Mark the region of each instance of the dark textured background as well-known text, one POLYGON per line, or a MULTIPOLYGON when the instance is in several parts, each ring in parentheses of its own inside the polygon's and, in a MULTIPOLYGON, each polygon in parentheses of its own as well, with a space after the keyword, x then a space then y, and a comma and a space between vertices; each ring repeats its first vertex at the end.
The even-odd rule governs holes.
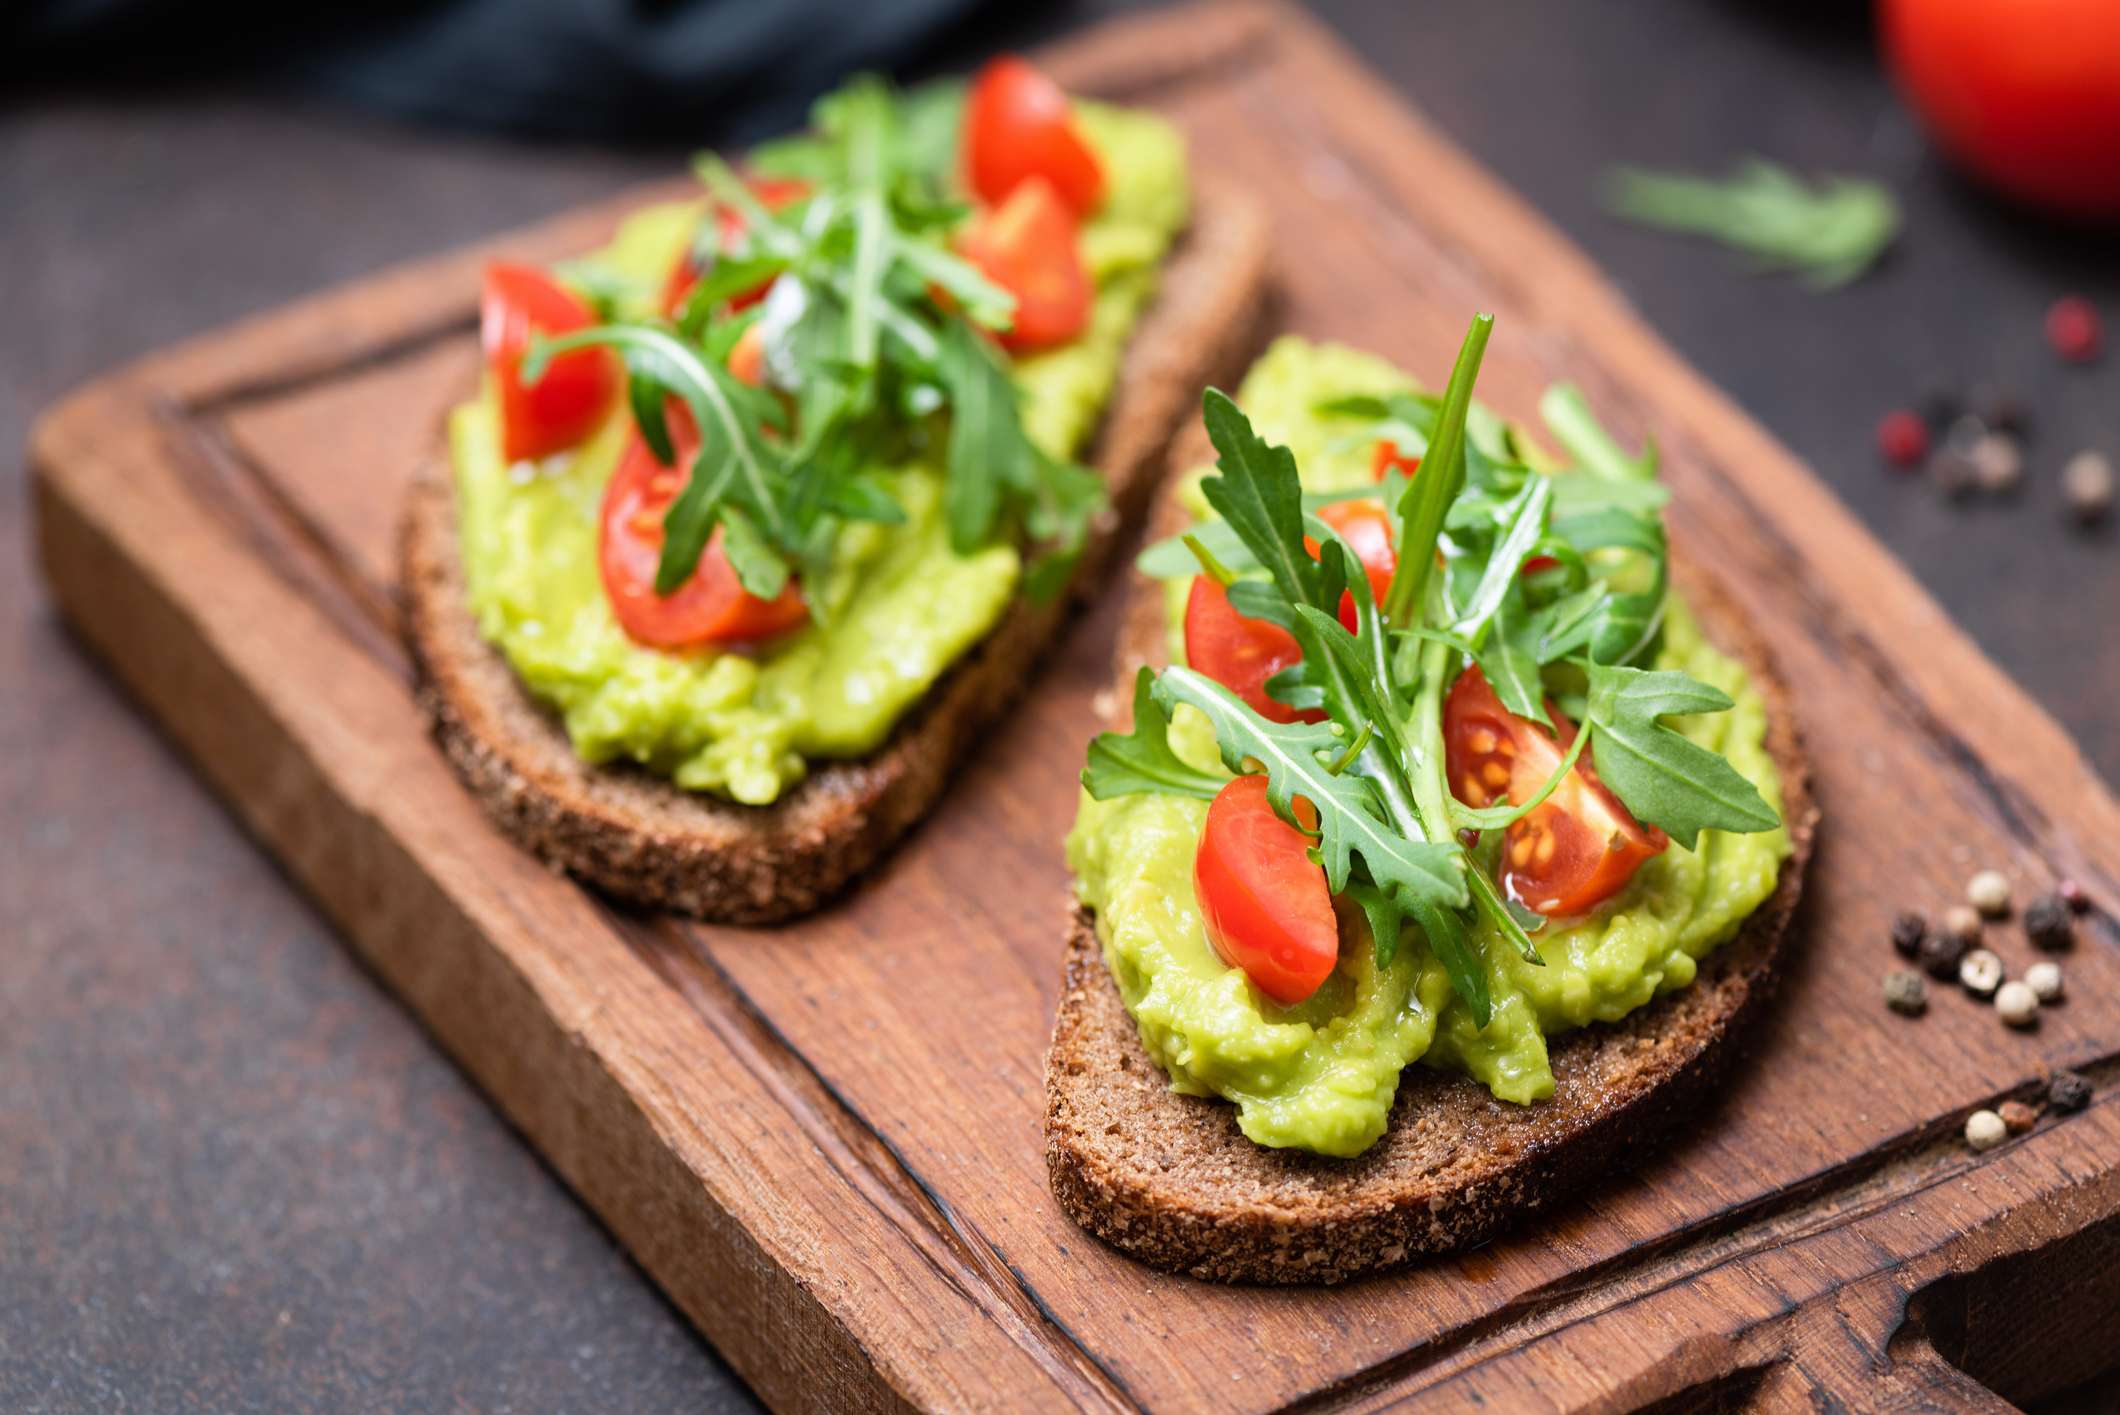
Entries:
MULTIPOLYGON (((228 84, 147 98, 18 95, 0 114, 0 917, 0 1408, 23 1411, 208 1410, 720 1411, 756 1409, 748 1394, 325 928, 57 623, 33 569, 19 449, 38 408, 115 361, 383 265, 527 220, 676 167, 677 155, 539 149, 399 127, 228 84)), ((1678 347, 1820 471, 1987 650, 2076 734, 2109 780, 2120 773, 2120 544, 2061 526, 2054 471, 2082 444, 2120 452, 2113 363, 2065 369, 2042 348, 2038 321, 2055 295, 2079 290, 2120 316, 2120 267, 2112 240, 2062 233, 1999 210, 1946 175, 1892 101, 1853 6, 1745 6, 1701 0, 1317 0, 1319 12, 1454 136, 1580 241, 1678 347), (1716 171, 1739 152, 1884 178, 1907 205, 1908 234, 1875 278, 1834 295, 1738 275, 1721 252, 1617 226, 1598 212, 1595 173, 1617 159, 1716 171), (1878 413, 1941 379, 2010 383, 2033 411, 2032 484, 2015 503, 1955 509, 1876 464, 1869 438, 1878 413)), ((1094 0, 1018 18, 990 12, 927 53, 930 68, 1087 21, 1114 3, 1094 0)))

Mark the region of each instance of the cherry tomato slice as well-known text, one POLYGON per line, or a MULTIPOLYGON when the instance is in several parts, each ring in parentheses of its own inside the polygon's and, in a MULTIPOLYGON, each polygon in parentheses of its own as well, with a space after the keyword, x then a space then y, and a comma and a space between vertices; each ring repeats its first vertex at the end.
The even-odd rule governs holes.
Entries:
POLYGON ((1012 330, 1001 336, 1002 345, 1017 353, 1074 339, 1087 326, 1093 292, 1080 255, 1075 218, 1046 179, 1035 175, 1023 180, 1004 203, 981 216, 958 240, 961 253, 1018 300, 1012 330))
POLYGON ((486 268, 481 304, 481 344, 501 400, 503 454, 509 462, 541 458, 580 444, 602 423, 619 391, 622 370, 614 353, 604 348, 580 349, 552 359, 538 383, 526 386, 519 373, 527 349, 541 337, 558 336, 596 323, 589 304, 536 267, 496 262, 486 268))
POLYGON ((975 78, 968 97, 964 120, 964 155, 966 174, 973 191, 989 205, 1002 205, 1022 181, 1032 176, 1045 177, 1076 217, 1088 217, 1103 200, 1105 180, 1099 159, 1075 129, 1072 109, 1063 90, 1017 55, 1000 55, 989 62, 975 78))
MULTIPOLYGON (((1338 959, 1338 929, 1324 870, 1305 853, 1312 842, 1277 816, 1268 801, 1266 777, 1251 775, 1234 778, 1211 803, 1196 856, 1194 876, 1196 896, 1210 946, 1226 965, 1242 969, 1262 992, 1284 1006, 1303 1001, 1332 973, 1338 959)), ((1314 826, 1317 817, 1307 801, 1296 797, 1296 817, 1314 826)))
POLYGON ((697 435, 687 418, 673 413, 669 423, 678 454, 677 466, 662 467, 637 433, 631 440, 605 491, 600 518, 599 564, 606 595, 621 626, 638 642, 664 648, 766 640, 801 625, 809 613, 793 580, 779 597, 768 602, 743 590, 723 548, 723 531, 716 526, 692 577, 669 596, 656 595, 654 585, 664 539, 663 518, 688 477, 687 468, 697 447, 697 435))
POLYGON ((1267 696, 1264 684, 1275 674, 1301 661, 1302 651, 1293 636, 1272 622, 1244 617, 1231 606, 1224 588, 1205 575, 1195 577, 1188 599, 1184 627, 1188 665, 1237 694, 1252 709, 1271 722, 1323 721, 1325 714, 1316 711, 1300 712, 1267 696))
MULTIPOLYGON (((1348 541, 1364 568, 1376 603, 1383 604, 1395 571, 1396 553, 1389 517, 1381 501, 1365 498, 1326 504, 1316 514, 1348 541)), ((1354 595, 1343 591, 1337 618, 1350 633, 1357 632, 1358 618, 1354 595)), ((1306 536, 1305 545, 1315 557, 1321 548, 1306 536)))
MULTIPOLYGON (((1549 917, 1585 914, 1623 888, 1643 861, 1661 853, 1670 843, 1662 830, 1642 826, 1596 777, 1587 748, 1574 769, 1539 807, 1506 829, 1502 853, 1502 883, 1512 898, 1549 917)), ((1557 740, 1531 721, 1507 711, 1477 666, 1460 675, 1447 697, 1444 714, 1447 777, 1456 798, 1468 805, 1482 808, 1502 799, 1518 805, 1534 796, 1574 742, 1576 728, 1548 701, 1546 709, 1560 730, 1557 740)))
MULTIPOLYGON (((659 307, 667 317, 677 318, 702 274, 689 245, 665 283, 659 307)), ((777 212, 810 194, 808 182, 794 178, 751 177, 746 183, 766 210, 777 212)), ((736 247, 746 228, 741 212, 724 205, 716 211, 719 250, 727 253, 736 247)), ((729 298, 731 311, 743 310, 763 299, 773 283, 768 280, 729 298)))
POLYGON ((1397 443, 1389 439, 1379 439, 1374 446, 1372 456, 1372 474, 1380 482, 1394 466, 1403 471, 1410 477, 1416 473, 1421 460, 1420 456, 1402 456, 1399 452, 1397 443))

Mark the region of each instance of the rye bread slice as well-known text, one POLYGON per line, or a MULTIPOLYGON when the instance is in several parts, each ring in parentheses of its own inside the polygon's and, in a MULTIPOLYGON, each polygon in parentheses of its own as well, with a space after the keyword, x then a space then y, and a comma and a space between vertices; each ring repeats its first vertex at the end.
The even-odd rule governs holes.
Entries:
POLYGON ((1095 528, 1066 594, 1042 610, 1017 599, 990 636, 957 663, 903 719, 883 747, 862 760, 813 764, 810 776, 771 806, 747 806, 688 791, 631 765, 592 766, 577 756, 559 723, 533 700, 500 653, 481 637, 465 602, 453 486, 444 447, 421 472, 406 512, 401 541, 404 624, 419 674, 419 698, 448 760, 504 831, 548 863, 621 898, 721 921, 766 924, 815 910, 874 862, 934 804, 953 770, 1024 688, 1032 669, 1054 642, 1072 605, 1100 581, 1114 543, 1141 515, 1164 465, 1170 439, 1208 381, 1241 369, 1260 332, 1270 246, 1266 214, 1250 197, 1221 183, 1201 180, 1191 222, 1172 251, 1156 298, 1131 339, 1092 460, 1110 490, 1113 512, 1095 528))
MULTIPOLYGON (((1046 1068, 1046 1152, 1052 1192, 1075 1223, 1147 1265, 1228 1283, 1331 1283, 1406 1262, 1416 1255, 1470 1247, 1607 1174, 1622 1157, 1665 1134, 1712 1085, 1738 1037, 1774 993, 1817 824, 1808 771, 1785 687, 1736 604, 1694 567, 1674 561, 1674 574, 1711 643, 1740 659, 1767 702, 1769 749, 1780 770, 1793 849, 1770 896, 1731 940, 1703 959, 1695 983, 1655 1000, 1622 1020, 1562 1034, 1548 1044, 1556 1094, 1526 1107, 1499 1101, 1471 1077, 1414 1065, 1404 1071, 1386 1135, 1360 1157, 1344 1160, 1260 1146, 1241 1135, 1230 1103, 1176 1094, 1145 1050, 1101 955, 1091 912, 1077 908, 1068 922, 1064 983, 1046 1068)), ((1129 704, 1136 668, 1166 661, 1162 589, 1138 574, 1120 646, 1117 704, 1129 704)), ((1173 533, 1187 518, 1166 495, 1154 517, 1159 533, 1173 533)), ((1192 441, 1180 467, 1207 460, 1203 442, 1192 441)))

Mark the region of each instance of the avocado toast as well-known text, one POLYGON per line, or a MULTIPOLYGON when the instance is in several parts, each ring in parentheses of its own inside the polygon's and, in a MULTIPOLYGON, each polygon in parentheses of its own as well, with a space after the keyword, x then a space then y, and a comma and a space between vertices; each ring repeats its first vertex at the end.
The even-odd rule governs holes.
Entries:
MULTIPOLYGON (((1626 1148, 1657 1137, 1706 1090, 1741 1026, 1769 997, 1815 828, 1805 765, 1784 692, 1738 611, 1706 578, 1676 563, 1670 623, 1628 649, 1659 673, 1693 670, 1730 689, 1730 728, 1710 729, 1715 713, 1686 720, 1692 737, 1727 747, 1779 809, 1726 830, 1670 814, 1676 837, 1623 884, 1544 921, 1515 901, 1537 898, 1537 876, 1507 867, 1517 830, 1467 857, 1504 889, 1531 938, 1512 943, 1474 907, 1457 911, 1473 955, 1454 972, 1412 920, 1389 968, 1368 958, 1375 934, 1363 908, 1340 909, 1338 962, 1315 996, 1284 1006, 1198 934, 1211 915, 1200 891, 1220 887, 1192 857, 1204 808, 1169 795, 1096 790, 1121 736, 1101 738, 1070 852, 1084 902, 1069 921, 1065 983, 1047 1066, 1047 1156, 1054 1195, 1080 1225, 1151 1265, 1227 1282, 1332 1282, 1431 1252, 1471 1246, 1607 1171, 1626 1148), (1489 1017, 1471 1016, 1462 967, 1476 966, 1489 1017), (1532 941, 1547 956, 1532 965, 1517 949, 1532 941)), ((1283 340, 1246 382, 1243 400, 1271 437, 1296 443, 1316 532, 1315 469, 1329 486, 1354 487, 1360 411, 1403 410, 1412 386, 1379 360, 1283 340)), ((1169 688, 1150 695, 1137 670, 1183 659, 1202 622, 1176 614, 1183 564, 1166 538, 1142 558, 1161 578, 1140 575, 1120 648, 1119 699, 1162 721, 1189 765, 1231 779, 1169 688)), ((1195 532, 1208 556, 1236 557, 1231 536, 1204 534, 1199 485, 1177 478, 1155 514, 1157 533, 1195 532)), ((1495 470, 1522 454, 1560 471, 1527 440, 1475 416, 1472 479, 1495 489, 1495 470)), ((1542 575, 1555 588, 1508 595, 1522 609, 1572 589, 1555 566, 1523 554, 1527 585, 1542 575)), ((1588 458, 1623 480, 1627 458, 1576 421, 1573 442, 1603 441, 1588 458)), ((1468 511, 1453 519, 1454 555, 1476 570, 1478 532, 1468 511)), ((1579 486, 1550 527, 1561 530, 1605 494, 1579 486)), ((1128 746, 1130 765, 1182 784, 1183 762, 1158 766, 1128 746)), ((1625 567, 1595 562, 1615 587, 1646 592, 1625 567)), ((1611 499, 1654 511, 1651 496, 1619 482, 1611 499)), ((1180 447, 1180 468, 1208 460, 1203 437, 1180 447)), ((1452 767, 1457 806, 1486 806, 1452 767)), ((1446 398, 1426 400, 1427 434, 1436 437, 1446 398)), ((1504 474, 1498 488, 1519 496, 1517 474, 1504 474)), ((1366 858, 1346 879, 1360 895, 1366 858)))
MULTIPOLYGON (((612 333, 587 330, 544 349, 554 371, 599 338, 624 344, 634 398, 556 472, 492 451, 493 373, 479 402, 457 413, 449 468, 437 461, 416 489, 404 523, 402 576, 423 701, 452 764, 507 832, 551 863, 625 898, 732 922, 772 922, 816 908, 872 862, 934 803, 954 767, 1017 694, 1122 528, 1144 509, 1170 435, 1200 385, 1249 345, 1265 273, 1266 223, 1241 193, 1186 180, 1180 140, 1150 116, 1077 106, 1110 190, 1074 225, 1045 181, 1011 177, 1044 205, 1001 196, 969 219, 898 180, 881 202, 895 225, 895 264, 796 240, 830 224, 816 209, 848 186, 822 139, 768 154, 819 192, 780 223, 788 247, 723 245, 682 314, 612 333), (838 457, 831 527, 775 557, 751 553, 769 512, 725 495, 711 539, 695 514, 682 587, 664 584, 685 492, 650 531, 645 586, 613 582, 611 497, 632 466, 657 474, 631 429, 641 407, 688 373, 657 364, 673 335, 695 352, 694 388, 773 419, 775 408, 730 384, 746 355, 784 418, 758 445, 798 477, 834 459, 801 432, 847 414, 806 404, 823 382, 865 377, 842 357, 804 364, 802 295, 780 296, 814 249, 818 291, 883 264, 878 325, 859 456, 838 457), (1021 250, 992 249, 1040 223, 1065 230, 1081 294, 1071 328, 1033 277, 1013 312, 1043 327, 1038 344, 998 352, 1021 250), (752 623, 771 626, 764 641, 656 642, 660 614, 733 565, 752 623), (1022 406, 979 421, 980 448, 957 410, 970 381, 1022 406), (770 292, 739 311, 727 287, 762 274, 770 292), (602 590, 588 567, 600 554, 592 502, 603 488, 602 590), (567 550, 523 533, 559 522, 567 550), (521 574, 526 541, 548 558, 521 574), (1087 444, 1095 475, 1067 464, 1087 444)), ((685 214, 647 213, 605 255, 572 270, 592 286, 618 269, 654 290, 683 246, 654 234, 685 214)), ((912 150, 946 105, 900 102, 896 116, 904 150, 912 150)), ((742 209, 758 232, 774 221, 723 172, 716 207, 742 209)), ((672 397, 661 429, 640 423, 638 441, 698 435, 672 397)))

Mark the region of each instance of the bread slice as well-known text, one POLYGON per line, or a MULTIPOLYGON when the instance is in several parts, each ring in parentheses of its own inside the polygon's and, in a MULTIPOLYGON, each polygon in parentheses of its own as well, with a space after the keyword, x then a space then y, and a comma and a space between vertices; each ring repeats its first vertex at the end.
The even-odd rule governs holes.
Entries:
MULTIPOLYGON (((1415 1255, 1470 1247, 1606 1174, 1625 1154, 1667 1132, 1712 1084, 1740 1032, 1773 993, 1817 824, 1808 771, 1784 687, 1736 605, 1693 568, 1674 562, 1674 574, 1710 641, 1742 661, 1768 707, 1768 747, 1780 770, 1793 848, 1774 891, 1732 940, 1704 958, 1695 981, 1616 1022, 1559 1035, 1548 1045, 1556 1093, 1527 1107, 1500 1102, 1470 1076, 1412 1065, 1404 1072, 1385 1136, 1359 1158, 1338 1159, 1260 1146, 1240 1133, 1233 1104, 1174 1093, 1144 1047, 1105 964, 1089 910, 1077 909, 1068 923, 1064 986, 1046 1066, 1046 1151, 1052 1192, 1077 1224, 1149 1266, 1227 1282, 1331 1283, 1404 1262, 1415 1255)), ((1136 668, 1166 660, 1162 589, 1139 574, 1121 640, 1118 704, 1128 704, 1136 668)), ((1165 535, 1183 526, 1185 515, 1165 496, 1154 519, 1165 535)), ((1208 460, 1203 438, 1182 466, 1208 460)))
POLYGON ((593 766, 578 758, 559 723, 535 703, 500 653, 481 637, 468 607, 459 551, 453 483, 443 451, 423 470, 410 499, 401 538, 404 623, 420 676, 419 699, 450 762, 503 830, 547 862, 618 897, 721 921, 765 924, 815 910, 875 861, 934 804, 955 767, 1022 691, 1034 666, 1054 642, 1071 605, 1100 580, 1114 542, 1144 511, 1173 434, 1211 379, 1233 377, 1256 348, 1267 273, 1268 219, 1252 198, 1222 183, 1198 181, 1193 216, 1166 265, 1158 294, 1130 341, 1092 460, 1106 480, 1114 512, 1095 528, 1066 595, 1042 610, 1017 599, 990 636, 954 666, 904 718, 882 748, 862 760, 813 764, 810 776, 771 806, 748 806, 682 790, 667 780, 625 765, 593 766))

